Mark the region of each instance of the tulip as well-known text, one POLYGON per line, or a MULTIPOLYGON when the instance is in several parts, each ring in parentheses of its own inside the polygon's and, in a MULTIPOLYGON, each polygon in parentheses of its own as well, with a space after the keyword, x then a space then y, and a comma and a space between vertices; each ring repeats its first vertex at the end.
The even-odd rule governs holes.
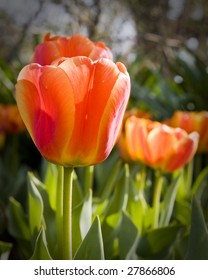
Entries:
POLYGON ((125 140, 124 134, 121 133, 124 132, 125 128, 125 125, 126 121, 129 117, 134 116, 138 118, 145 118, 150 119, 150 117, 151 117, 149 112, 143 111, 136 108, 132 108, 132 109, 126 111, 124 116, 121 128, 119 134, 117 144, 118 142, 118 148, 120 149, 120 153, 122 156, 123 160, 128 161, 132 157, 128 154, 128 150, 124 147, 126 146, 125 141, 125 140))
POLYGON ((51 37, 49 32, 44 38, 43 42, 36 46, 33 58, 33 62, 42 65, 47 65, 51 64, 55 60, 61 57, 66 57, 85 56, 89 57, 93 60, 96 60, 100 58, 108 58, 112 60, 112 54, 109 48, 106 47, 104 43, 100 42, 93 42, 86 37, 80 34, 76 34, 70 37, 63 37, 59 36, 51 37))
POLYGON ((179 128, 173 128, 161 123, 142 118, 137 118, 132 116, 126 120, 125 127, 118 140, 118 145, 121 156, 126 160, 137 162, 139 161, 152 167, 152 168, 159 169, 165 172, 172 172, 182 167, 191 160, 196 151, 198 143, 198 133, 194 132, 190 134, 179 128))
POLYGON ((198 132, 198 133, 200 137, 199 139, 198 152, 208 152, 208 111, 194 112, 180 111, 176 111, 173 115, 171 119, 169 120, 169 124, 174 127, 179 127, 190 133, 194 131, 198 132))
POLYGON ((14 104, 9 104, 7 105, 0 105, 0 132, 3 133, 16 133, 25 131, 25 126, 19 113, 19 111, 16 105, 14 104))
POLYGON ((130 79, 127 71, 124 65, 119 62, 115 63, 108 59, 103 58, 99 60, 95 61, 87 57, 62 58, 56 61, 51 65, 42 66, 36 63, 33 63, 24 67, 18 76, 16 88, 16 98, 18 107, 23 120, 33 140, 41 154, 49 161, 66 166, 84 166, 96 164, 106 159, 113 147, 119 131, 130 94, 130 79))

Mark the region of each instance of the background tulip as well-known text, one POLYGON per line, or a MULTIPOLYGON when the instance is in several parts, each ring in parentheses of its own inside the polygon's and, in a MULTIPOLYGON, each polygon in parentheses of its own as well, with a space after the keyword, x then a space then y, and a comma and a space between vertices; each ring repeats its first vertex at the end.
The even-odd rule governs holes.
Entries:
POLYGON ((16 105, 14 104, 9 104, 7 105, 0 105, 0 132, 9 133, 16 133, 25 131, 25 126, 19 113, 19 111, 16 105))
POLYGON ((140 161, 154 168, 157 168, 167 172, 171 172, 182 167, 184 165, 193 157, 196 151, 198 142, 198 135, 195 131, 189 135, 183 130, 178 128, 174 129, 166 125, 153 121, 147 119, 137 118, 133 116, 126 121, 124 130, 120 137, 122 138, 118 140, 119 149, 122 157, 124 154, 124 159, 134 161, 140 161))
POLYGON ((179 127, 190 133, 194 131, 198 132, 200 137, 199 140, 198 151, 201 152, 208 152, 208 111, 194 112, 180 111, 176 111, 173 115, 171 119, 169 120, 169 124, 174 127, 179 127))
POLYGON ((122 63, 115 63, 108 59, 103 59, 93 62, 90 58, 84 57, 73 57, 75 58, 62 59, 49 66, 43 66, 34 63, 24 67, 18 77, 16 88, 16 98, 19 111, 34 142, 42 155, 50 161, 67 166, 84 166, 98 163, 104 160, 109 154, 113 147, 120 128, 129 97, 130 91, 130 79, 125 67, 122 63))
POLYGON ((93 60, 96 60, 100 58, 108 58, 112 60, 112 54, 109 48, 106 47, 104 43, 100 42, 93 42, 88 38, 80 34, 76 34, 70 37, 63 37, 59 36, 51 37, 49 32, 44 38, 43 42, 38 45, 35 49, 33 58, 33 62, 38 63, 42 65, 46 65, 50 64, 55 60, 61 57, 66 57, 85 56, 89 57, 93 60))

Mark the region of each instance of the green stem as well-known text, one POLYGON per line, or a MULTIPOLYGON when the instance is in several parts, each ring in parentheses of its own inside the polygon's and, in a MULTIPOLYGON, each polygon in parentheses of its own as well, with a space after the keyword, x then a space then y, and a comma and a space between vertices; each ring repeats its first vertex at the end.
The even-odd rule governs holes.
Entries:
POLYGON ((141 169, 139 173, 137 173, 136 178, 136 183, 137 183, 136 185, 139 192, 140 193, 142 193, 143 195, 144 192, 146 180, 146 167, 147 166, 143 165, 142 164, 141 169))
POLYGON ((160 202, 161 192, 163 184, 164 179, 160 171, 159 171, 157 172, 156 173, 156 182, 154 187, 153 202, 153 225, 152 223, 153 228, 157 228, 159 223, 159 218, 160 206, 160 202))
POLYGON ((57 256, 59 260, 62 256, 63 248, 63 239, 62 235, 63 231, 63 166, 58 165, 57 167, 58 171, 57 187, 56 200, 56 217, 57 235, 57 243, 58 245, 57 256))
POLYGON ((186 192, 187 196, 189 195, 192 184, 193 177, 194 163, 194 159, 191 159, 187 165, 187 170, 186 185, 186 192))
POLYGON ((94 166, 88 166, 86 167, 85 180, 85 192, 88 193, 90 189, 91 191, 93 184, 93 182, 94 166))
POLYGON ((73 168, 69 167, 64 167, 64 173, 63 194, 63 258, 67 260, 72 260, 72 195, 73 175, 73 168))

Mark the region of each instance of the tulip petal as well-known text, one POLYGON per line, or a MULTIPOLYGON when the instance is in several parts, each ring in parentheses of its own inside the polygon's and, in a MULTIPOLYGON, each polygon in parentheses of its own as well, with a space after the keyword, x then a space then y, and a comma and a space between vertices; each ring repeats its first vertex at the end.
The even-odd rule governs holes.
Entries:
POLYGON ((126 109, 129 97, 130 91, 130 80, 128 75, 120 73, 118 78, 112 90, 111 95, 106 106, 103 114, 101 119, 100 126, 98 134, 98 138, 96 156, 98 162, 101 161, 107 157, 111 151, 114 145, 118 135, 120 128, 122 124, 123 117, 126 109))
POLYGON ((101 42, 97 42, 99 43, 96 43, 94 47, 90 53, 89 56, 92 60, 96 60, 102 58, 107 58, 113 60, 113 56, 112 53, 109 48, 108 48, 101 42))
POLYGON ((89 112, 84 133, 88 141, 86 142, 85 149, 91 149, 92 153, 91 157, 95 159, 93 160, 97 163, 105 159, 109 154, 112 149, 120 129, 123 117, 127 104, 130 92, 130 80, 124 65, 121 73, 121 67, 119 63, 116 66, 111 60, 105 59, 100 59, 95 65, 93 84, 88 99, 88 112, 89 112))
POLYGON ((37 64, 33 64, 25 67, 20 73, 16 87, 16 99, 19 110, 29 132, 41 154, 49 160, 57 162, 63 162, 63 156, 65 153, 65 144, 71 136, 74 124, 74 111, 73 90, 66 74, 62 69, 50 66, 46 66, 42 67, 37 64))
POLYGON ((194 132, 184 137, 183 138, 183 139, 174 145, 174 151, 170 158, 165 167, 164 167, 166 171, 171 172, 176 170, 183 166, 188 162, 189 162, 194 155, 197 149, 199 137, 198 133, 194 132))
POLYGON ((176 138, 169 127, 165 125, 162 125, 158 124, 155 128, 151 130, 149 134, 147 140, 150 153, 149 162, 154 165, 160 164, 166 159, 173 149, 174 143, 175 145, 176 138))
POLYGON ((148 160, 150 156, 149 155, 149 149, 147 143, 148 132, 146 124, 150 121, 137 118, 133 116, 126 120, 126 136, 127 142, 126 140, 127 149, 132 159, 136 161, 137 160, 147 163, 148 160))
POLYGON ((44 66, 45 65, 50 65, 52 61, 53 61, 59 58, 60 56, 60 52, 56 43, 55 45, 53 41, 50 41, 46 43, 42 43, 38 45, 35 49, 34 55, 33 56, 33 60, 31 60, 35 63, 37 63, 44 66))

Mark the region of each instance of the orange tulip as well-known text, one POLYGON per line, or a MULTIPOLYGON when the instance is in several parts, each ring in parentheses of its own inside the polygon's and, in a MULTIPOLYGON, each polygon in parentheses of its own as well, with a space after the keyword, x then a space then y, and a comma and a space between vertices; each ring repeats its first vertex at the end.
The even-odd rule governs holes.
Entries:
POLYGON ((194 112, 180 111, 176 111, 173 115, 171 119, 169 120, 169 124, 174 127, 179 127, 190 133, 194 131, 198 132, 199 136, 200 136, 199 140, 198 151, 201 152, 208 152, 208 111, 194 112))
POLYGON ((166 172, 172 172, 184 166, 194 155, 196 151, 198 142, 198 135, 195 131, 189 135, 183 130, 179 128, 175 129, 158 122, 132 116, 126 120, 124 129, 118 140, 118 145, 121 155, 124 159, 137 162, 138 161, 145 163, 153 168, 160 169, 166 172))
POLYGON ((113 147, 119 131, 130 94, 130 79, 127 71, 124 65, 119 62, 115 63, 108 59, 103 58, 94 62, 89 57, 63 58, 51 65, 43 66, 34 63, 24 67, 18 77, 16 88, 16 98, 20 113, 33 140, 42 155, 50 161, 67 166, 84 166, 98 163, 104 160, 109 154, 113 147))
POLYGON ((120 152, 124 160, 129 161, 129 159, 132 157, 128 154, 128 150, 126 149, 125 148, 126 144, 125 143, 125 137, 123 137, 125 129, 125 126, 126 120, 132 116, 134 116, 138 118, 145 118, 150 119, 150 113, 145 111, 140 110, 136 108, 131 108, 133 109, 128 110, 125 112, 122 124, 118 137, 119 140, 118 141, 117 140, 118 144, 119 149, 121 146, 120 152))
POLYGON ((108 58, 112 60, 112 54, 109 48, 106 47, 104 43, 100 42, 95 43, 86 37, 80 34, 76 34, 70 37, 62 37, 60 36, 50 37, 50 32, 44 37, 44 41, 37 46, 34 53, 33 60, 34 63, 38 63, 42 65, 47 65, 51 64, 55 60, 61 57, 66 57, 85 56, 90 57, 92 60, 96 60, 100 58, 108 58))
POLYGON ((14 104, 10 104, 6 105, 0 105, 0 132, 9 133, 14 133, 21 132, 25 131, 25 126, 19 113, 19 111, 16 105, 14 104))

